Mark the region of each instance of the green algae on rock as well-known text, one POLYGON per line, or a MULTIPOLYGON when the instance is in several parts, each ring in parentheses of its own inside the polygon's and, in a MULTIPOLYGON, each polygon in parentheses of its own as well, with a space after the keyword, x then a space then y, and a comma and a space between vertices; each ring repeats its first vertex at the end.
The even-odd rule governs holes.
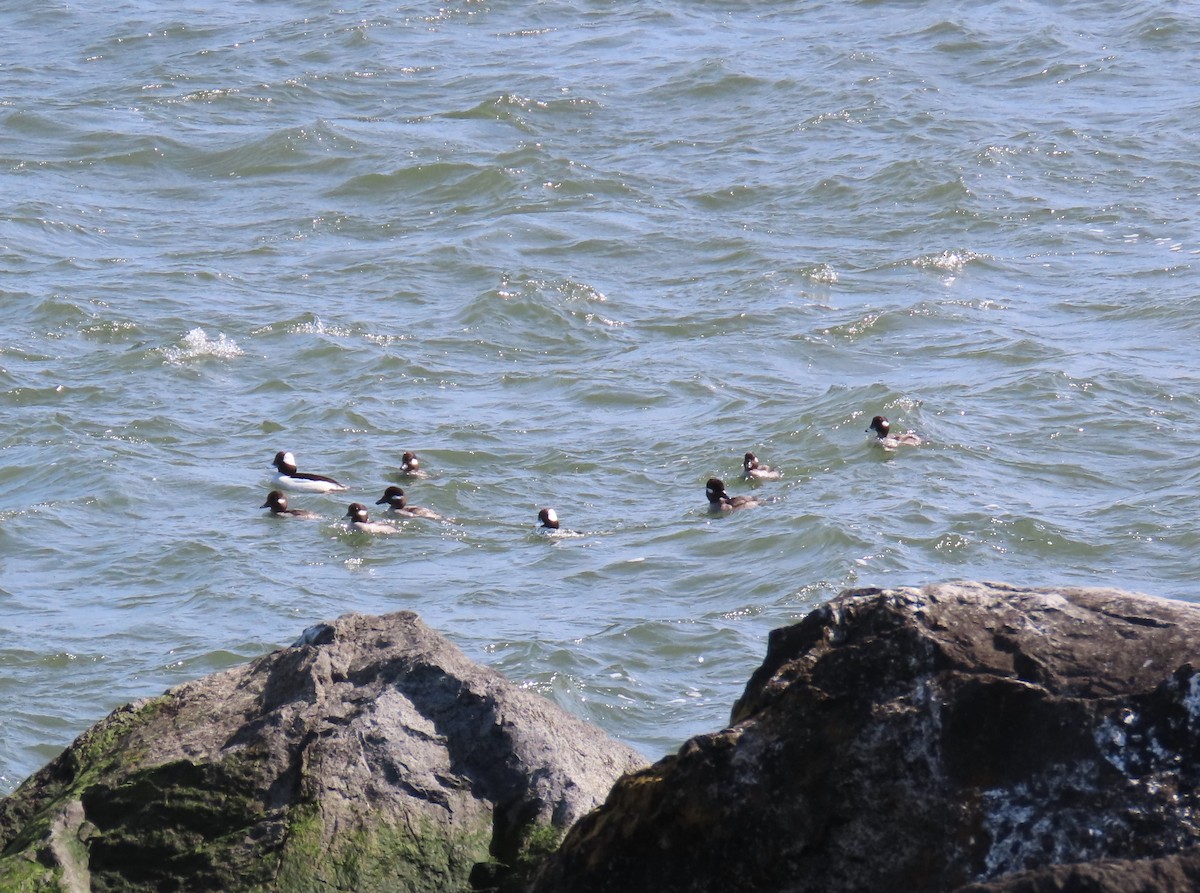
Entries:
POLYGON ((463 891, 478 888, 481 877, 496 890, 519 883, 535 863, 529 857, 603 799, 616 777, 643 764, 639 756, 582 721, 473 662, 408 611, 379 617, 350 615, 312 629, 294 646, 115 711, 0 803, 0 889, 7 891, 309 891, 463 891))

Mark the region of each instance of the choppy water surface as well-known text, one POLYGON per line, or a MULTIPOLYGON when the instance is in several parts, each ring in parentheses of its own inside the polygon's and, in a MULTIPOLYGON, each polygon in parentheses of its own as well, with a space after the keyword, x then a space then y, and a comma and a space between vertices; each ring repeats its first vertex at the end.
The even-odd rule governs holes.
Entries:
POLYGON ((1190 600, 1197 571, 1197 218, 1200 13, 1180 4, 998 2, 956 11, 912 3, 461 3, 440 8, 369 3, 356 10, 266 1, 218 8, 133 2, 0 10, 0 303, 0 790, 9 790, 112 707, 291 642, 306 625, 348 611, 414 610, 469 652, 657 758, 695 732, 720 727, 774 629, 846 587, 978 578, 1038 584, 1112 584, 1190 600), (430 476, 406 485, 411 500, 451 516, 451 524, 409 521, 390 539, 346 533, 336 521, 352 498, 373 505, 408 449, 420 453, 430 476), (353 486, 347 496, 292 496, 326 521, 283 523, 263 516, 272 455, 282 449, 353 486), (753 488, 765 506, 723 518, 707 515, 703 482, 719 474, 740 494, 740 455, 751 448, 786 475, 753 488), (863 430, 876 412, 928 436, 928 445, 891 454, 869 447, 863 430), (552 504, 575 536, 536 536, 534 517, 552 504))

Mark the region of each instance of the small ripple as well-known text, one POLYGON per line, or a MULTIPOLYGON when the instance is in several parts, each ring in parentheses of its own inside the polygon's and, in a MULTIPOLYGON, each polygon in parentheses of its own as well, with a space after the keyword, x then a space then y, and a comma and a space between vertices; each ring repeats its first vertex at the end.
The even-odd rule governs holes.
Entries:
POLYGON ((569 279, 553 280, 504 276, 498 287, 479 296, 459 314, 458 321, 472 331, 502 343, 515 344, 527 349, 542 350, 572 342, 610 339, 624 324, 600 311, 606 299, 600 291, 589 285, 569 279))
POLYGON ((327 193, 330 198, 347 197, 381 197, 402 194, 438 201, 453 201, 460 206, 469 200, 475 206, 488 197, 496 198, 508 194, 514 187, 511 177, 500 169, 462 162, 437 161, 414 162, 399 170, 387 174, 375 173, 361 174, 351 178, 327 193))

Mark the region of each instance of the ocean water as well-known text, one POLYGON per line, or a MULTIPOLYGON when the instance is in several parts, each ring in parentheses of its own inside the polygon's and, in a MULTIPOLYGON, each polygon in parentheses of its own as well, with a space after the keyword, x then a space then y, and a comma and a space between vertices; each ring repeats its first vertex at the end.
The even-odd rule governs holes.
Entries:
POLYGON ((1191 601, 1200 564, 1197 462, 1200 156, 1200 10, 1182 3, 996 1, 968 7, 906 2, 455 2, 442 6, 367 2, 350 9, 301 0, 205 5, 127 1, 96 8, 59 2, 0 11, 0 620, 0 791, 8 791, 113 707, 291 643, 307 625, 350 611, 414 610, 468 652, 657 759, 693 734, 721 727, 775 629, 846 588, 985 578, 1033 585, 1108 584, 1191 601), (275 451, 288 449, 304 469, 343 478, 350 493, 290 499, 324 520, 286 522, 264 516, 275 451), (396 537, 350 534, 338 522, 352 499, 370 506, 391 482, 450 522, 399 521, 396 537), (708 515, 703 484, 715 474, 764 505, 723 517, 708 515), (928 442, 891 453, 870 445, 863 430, 881 412, 928 442), (751 485, 738 479, 745 450, 784 470, 782 479, 751 485), (534 530, 539 507, 554 506, 572 534, 542 537, 534 530), (394 479, 404 450, 418 452, 429 475, 409 483, 394 479))

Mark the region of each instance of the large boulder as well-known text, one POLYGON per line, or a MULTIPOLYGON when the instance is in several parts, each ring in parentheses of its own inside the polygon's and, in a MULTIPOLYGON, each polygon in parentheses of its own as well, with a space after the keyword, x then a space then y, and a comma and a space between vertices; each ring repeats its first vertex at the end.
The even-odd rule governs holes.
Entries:
POLYGON ((572 823, 600 802, 618 776, 645 763, 636 753, 544 699, 473 663, 409 612, 378 617, 349 615, 307 631, 302 641, 246 665, 174 688, 162 696, 115 711, 0 804, 0 889, 86 891, 452 891, 519 886, 522 870, 536 863, 572 823))
POLYGON ((534 884, 537 893, 628 893, 632 891, 786 891, 790 893, 939 893, 961 889, 1031 893, 1046 891, 1195 891, 1200 873, 1200 679, 1193 664, 1200 656, 1200 607, 1106 589, 1025 589, 992 583, 844 592, 794 626, 772 632, 766 659, 733 709, 730 728, 689 740, 678 753, 618 782, 605 805, 576 824, 534 884))

